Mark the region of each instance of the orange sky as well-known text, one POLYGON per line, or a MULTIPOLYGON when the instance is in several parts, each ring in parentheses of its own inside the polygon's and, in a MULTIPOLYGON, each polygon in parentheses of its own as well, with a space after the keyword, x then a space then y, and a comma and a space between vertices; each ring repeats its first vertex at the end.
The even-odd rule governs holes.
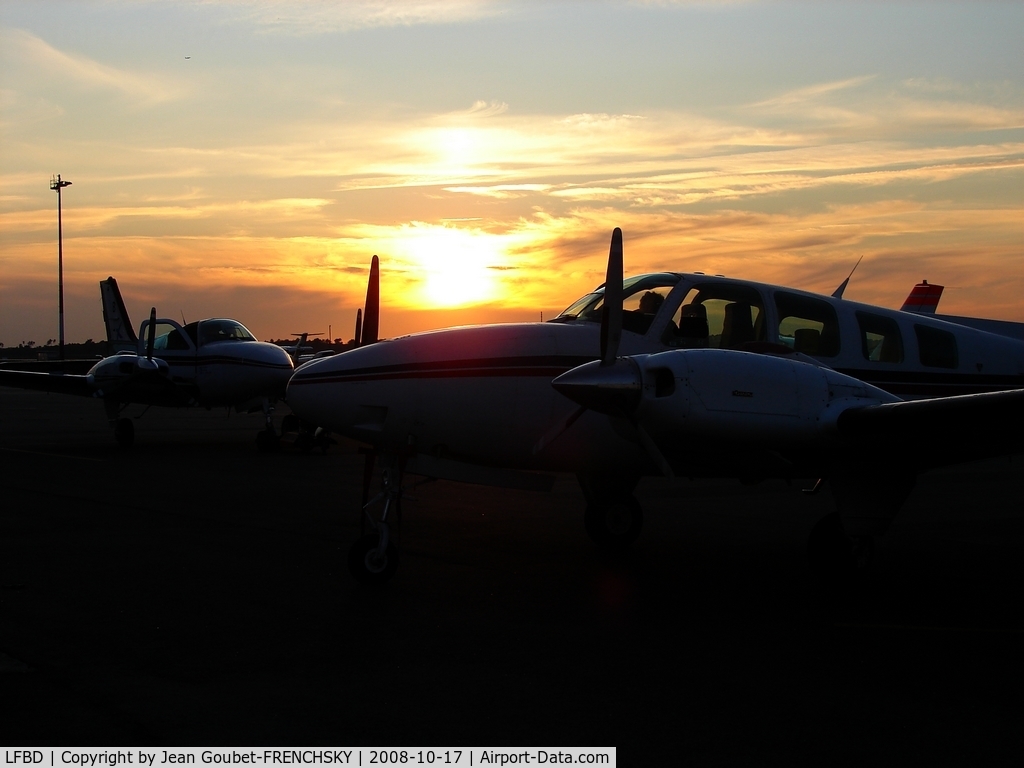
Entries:
POLYGON ((371 254, 381 255, 384 336, 451 324, 548 318, 601 281, 611 228, 624 230, 627 272, 671 270, 723 273, 830 293, 864 255, 846 297, 896 307, 920 278, 948 286, 939 310, 1024 321, 1024 54, 1018 38, 1024 17, 1020 4, 859 6, 818 8, 780 3, 611 3, 583 12, 578 5, 482 2, 306 4, 239 1, 201 4, 148 2, 62 5, 10 2, 0 8, 0 343, 56 338, 56 196, 47 186, 52 172, 72 181, 63 198, 67 340, 103 337, 97 282, 117 276, 136 326, 154 303, 164 317, 237 317, 262 339, 331 328, 335 337, 349 338, 371 254))

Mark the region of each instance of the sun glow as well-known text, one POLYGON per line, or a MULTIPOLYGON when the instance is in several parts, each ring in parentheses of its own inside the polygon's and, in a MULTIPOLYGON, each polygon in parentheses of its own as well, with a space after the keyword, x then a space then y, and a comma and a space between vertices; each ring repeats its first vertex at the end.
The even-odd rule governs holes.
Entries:
POLYGON ((499 278, 501 266, 507 261, 501 237, 477 230, 467 230, 454 227, 417 224, 404 229, 395 245, 396 255, 406 261, 419 278, 419 290, 411 303, 425 307, 450 308, 483 303, 500 299, 503 292, 499 278))

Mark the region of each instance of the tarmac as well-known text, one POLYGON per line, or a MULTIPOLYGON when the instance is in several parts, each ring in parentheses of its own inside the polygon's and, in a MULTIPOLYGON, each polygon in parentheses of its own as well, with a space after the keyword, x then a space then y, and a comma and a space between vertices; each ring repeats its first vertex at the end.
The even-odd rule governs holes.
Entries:
POLYGON ((784 484, 644 479, 637 494, 645 510, 644 532, 629 553, 614 560, 600 554, 584 533, 582 496, 572 476, 560 476, 551 494, 434 482, 417 487, 403 505, 400 570, 384 588, 368 589, 350 580, 345 555, 358 534, 363 456, 345 440, 327 452, 259 454, 253 441, 263 416, 154 408, 136 423, 136 446, 119 451, 97 401, 0 388, 0 742, 13 746, 615 746, 620 765, 729 764, 904 765, 910 762, 1017 764, 1024 751, 1024 465, 1020 456, 924 475, 867 568, 845 589, 817 583, 806 565, 806 537, 815 521, 834 507, 827 491, 812 496, 784 484))

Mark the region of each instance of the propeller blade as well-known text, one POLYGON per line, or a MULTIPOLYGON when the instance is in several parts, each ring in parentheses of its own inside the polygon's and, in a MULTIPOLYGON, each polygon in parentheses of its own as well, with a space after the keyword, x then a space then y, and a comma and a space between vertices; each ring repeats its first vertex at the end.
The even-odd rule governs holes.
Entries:
POLYGON ((375 254, 372 259, 366 297, 365 308, 363 315, 362 337, 360 341, 360 346, 364 346, 378 342, 380 301, 379 296, 379 258, 375 254))
POLYGON ((361 343, 362 319, 362 309, 357 307, 357 312, 355 324, 354 339, 355 347, 359 347, 361 343))
POLYGON ((674 479, 674 474, 667 460, 658 448, 649 434, 639 422, 634 420, 633 423, 639 437, 642 445, 650 457, 666 478, 674 479))
POLYGON ((600 347, 601 365, 606 366, 611 365, 616 359, 622 330, 623 294, 623 250, 621 229, 617 227, 613 230, 606 274, 600 336, 600 347))
POLYGON ((563 421, 557 424, 537 441, 532 450, 533 455, 538 454, 551 443, 559 437, 587 410, 587 406, 580 406, 563 421))
POLYGON ((154 306, 151 310, 150 320, 148 328, 147 341, 147 349, 146 358, 150 361, 152 360, 155 340, 156 310, 154 306))

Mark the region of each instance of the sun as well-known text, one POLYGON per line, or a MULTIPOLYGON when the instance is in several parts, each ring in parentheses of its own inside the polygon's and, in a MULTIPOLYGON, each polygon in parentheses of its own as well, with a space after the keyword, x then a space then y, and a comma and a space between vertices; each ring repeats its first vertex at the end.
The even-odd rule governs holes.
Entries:
POLYGON ((476 230, 467 230, 449 226, 434 226, 422 225, 409 228, 404 234, 402 248, 407 259, 420 275, 419 305, 437 308, 450 308, 485 303, 501 298, 502 288, 495 267, 505 261, 500 237, 476 230))

